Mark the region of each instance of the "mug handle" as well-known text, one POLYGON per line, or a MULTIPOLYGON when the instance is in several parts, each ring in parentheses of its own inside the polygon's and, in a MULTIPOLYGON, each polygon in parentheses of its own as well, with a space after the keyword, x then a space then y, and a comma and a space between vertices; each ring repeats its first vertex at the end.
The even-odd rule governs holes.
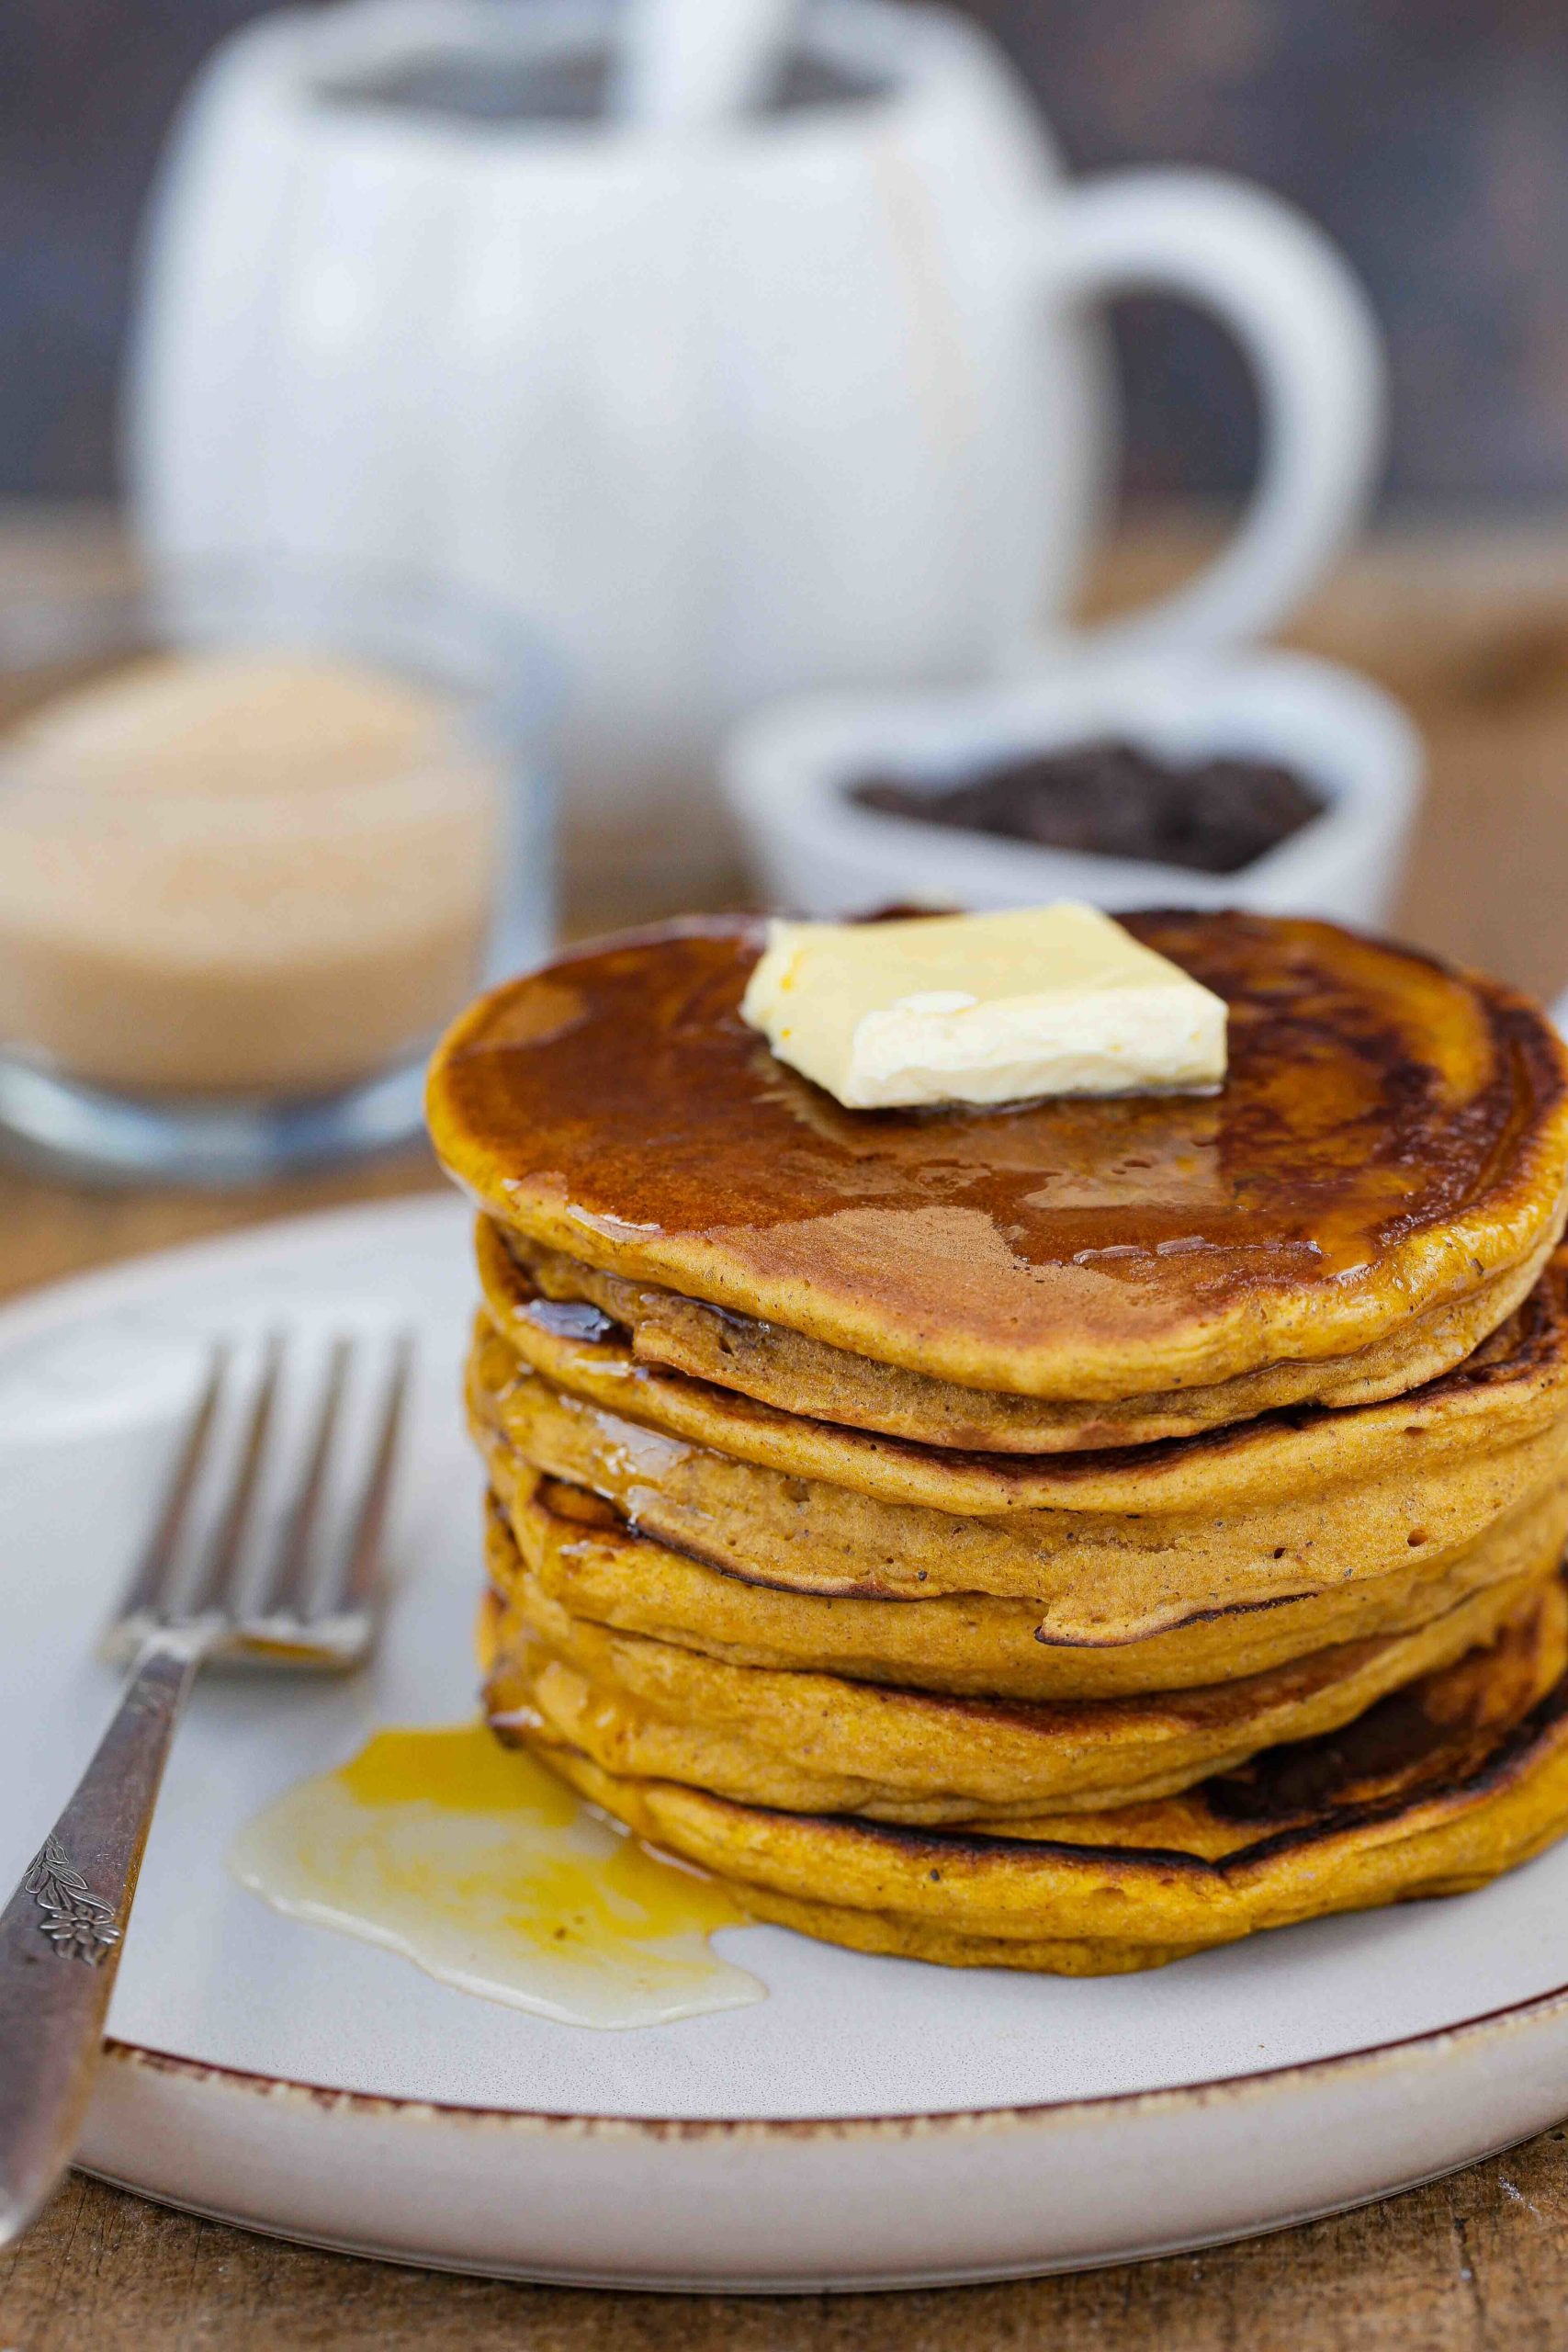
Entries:
POLYGON ((1090 632, 1094 650, 1119 652, 1204 649, 1263 637, 1288 614, 1325 571, 1366 510, 1383 445, 1384 371, 1379 330, 1362 288, 1330 240, 1287 203, 1247 183, 1223 175, 1183 169, 1149 169, 1076 184, 1041 217, 1025 255, 1034 286, 1050 300, 1078 304, 1133 290, 1178 293, 1213 313, 1233 331, 1258 379, 1263 426, 1262 460, 1251 503, 1228 547, 1197 576, 1170 595, 1090 632))

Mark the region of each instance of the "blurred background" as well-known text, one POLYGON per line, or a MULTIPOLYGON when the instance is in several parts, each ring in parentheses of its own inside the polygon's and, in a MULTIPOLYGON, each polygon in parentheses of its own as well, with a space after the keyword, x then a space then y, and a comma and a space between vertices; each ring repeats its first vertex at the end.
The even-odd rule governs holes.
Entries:
POLYGON ((736 902, 837 917, 886 905, 1236 904, 1386 926, 1554 998, 1568 981, 1559 910, 1568 824, 1568 14, 1542 0, 344 0, 277 10, 254 0, 14 0, 0 24, 0 1137, 80 1168, 236 1182, 408 1140, 431 1036, 476 984, 596 929, 736 902))
MULTIPOLYGON (((965 12, 993 33, 1038 97, 1076 171, 1164 159, 1238 170, 1293 198, 1331 232, 1365 278, 1388 339, 1393 424, 1385 496, 1397 508, 1529 511, 1568 497, 1568 12, 1546 0, 964 0, 965 12)), ((105 496, 116 482, 115 384, 126 332, 138 214, 180 90, 224 33, 262 12, 261 0, 13 0, 0 16, 0 327, 8 358, 0 377, 0 492, 25 496, 105 496)), ((1136 298, 1122 305, 1117 331, 1126 371, 1128 491, 1144 495, 1235 493, 1251 473, 1257 427, 1247 371, 1219 330, 1179 306, 1136 298)))

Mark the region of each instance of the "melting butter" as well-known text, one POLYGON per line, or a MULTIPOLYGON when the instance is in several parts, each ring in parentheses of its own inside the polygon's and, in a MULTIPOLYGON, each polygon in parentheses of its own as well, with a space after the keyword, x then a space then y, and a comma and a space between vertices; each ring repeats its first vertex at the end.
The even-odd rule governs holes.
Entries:
POLYGON ((649 2025, 745 2005, 767 1996, 760 1980, 714 1952, 707 1939, 720 1928, 745 1924, 744 1914, 712 1883, 654 1854, 595 1814, 528 1754, 502 1747, 481 1723, 380 1732, 344 1767, 290 1788, 241 1831, 228 1856, 233 1876, 280 1912, 395 1950, 446 1984, 561 2021, 604 2029, 649 2025))
POLYGON ((773 1052, 851 1109, 998 1103, 1054 1096, 1214 1091, 1225 1076, 1227 1009, 1224 1001, 1093 906, 1064 901, 1040 908, 844 925, 773 921, 740 1006, 741 1018, 765 1035, 773 1052))

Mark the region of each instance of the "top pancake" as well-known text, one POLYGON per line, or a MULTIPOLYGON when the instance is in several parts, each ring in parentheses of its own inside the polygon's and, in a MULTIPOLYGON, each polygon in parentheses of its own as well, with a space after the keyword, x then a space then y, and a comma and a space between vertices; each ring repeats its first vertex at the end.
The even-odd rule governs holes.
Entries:
POLYGON ((1568 1177, 1568 1057, 1540 1012, 1504 987, 1320 922, 1255 916, 1160 913, 1123 918, 1130 929, 1229 1002, 1230 1074, 1218 1096, 1059 1100, 1001 1110, 851 1113, 776 1059, 738 1014, 762 928, 745 919, 703 920, 598 944, 482 998, 450 1031, 433 1064, 429 1106, 434 1145, 449 1171, 502 1222, 577 1259, 777 1323, 830 1345, 974 1387, 1049 1398, 1118 1397, 1235 1378, 1281 1361, 1324 1362, 1376 1345, 1423 1312, 1463 1298, 1540 1249, 1561 1225, 1568 1177))

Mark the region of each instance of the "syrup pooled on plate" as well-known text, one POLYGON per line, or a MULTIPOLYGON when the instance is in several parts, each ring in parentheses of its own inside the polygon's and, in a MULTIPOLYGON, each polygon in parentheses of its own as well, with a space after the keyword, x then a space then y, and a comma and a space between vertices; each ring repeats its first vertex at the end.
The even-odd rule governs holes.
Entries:
POLYGON ((707 1939, 717 1928, 746 1924, 745 1916, 718 1886, 652 1853, 595 1814, 543 1766, 479 1724, 380 1731, 344 1766, 290 1788, 241 1831, 228 1857, 233 1876, 279 1911, 397 1951, 446 1984, 561 2021, 604 2029, 642 2026, 746 2005, 767 1996, 759 1979, 716 1954, 707 1939))

